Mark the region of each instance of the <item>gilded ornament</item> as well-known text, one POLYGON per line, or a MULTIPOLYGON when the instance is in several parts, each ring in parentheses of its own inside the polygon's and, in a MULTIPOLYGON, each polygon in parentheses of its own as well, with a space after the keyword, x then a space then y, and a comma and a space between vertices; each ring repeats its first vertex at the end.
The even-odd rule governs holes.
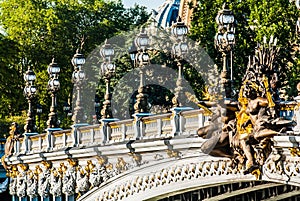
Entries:
POLYGON ((289 148, 291 156, 296 157, 298 156, 299 158, 300 154, 300 149, 295 147, 291 148, 289 148))
POLYGON ((96 157, 100 166, 103 166, 108 163, 108 158, 105 156, 98 156, 96 157))
POLYGON ((118 171, 120 172, 124 171, 128 169, 128 165, 122 157, 119 157, 117 160, 117 162, 115 166, 118 171))

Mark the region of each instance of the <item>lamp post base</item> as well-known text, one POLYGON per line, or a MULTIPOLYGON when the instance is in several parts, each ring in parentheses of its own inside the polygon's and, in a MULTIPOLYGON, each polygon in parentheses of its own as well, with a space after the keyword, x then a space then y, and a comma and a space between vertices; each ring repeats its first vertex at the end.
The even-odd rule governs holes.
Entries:
POLYGON ((171 109, 172 113, 171 123, 172 127, 172 132, 173 136, 181 135, 183 133, 184 129, 185 128, 180 127, 179 125, 184 125, 180 122, 183 120, 182 116, 178 115, 181 113, 179 112, 191 110, 194 108, 190 107, 175 107, 171 109))

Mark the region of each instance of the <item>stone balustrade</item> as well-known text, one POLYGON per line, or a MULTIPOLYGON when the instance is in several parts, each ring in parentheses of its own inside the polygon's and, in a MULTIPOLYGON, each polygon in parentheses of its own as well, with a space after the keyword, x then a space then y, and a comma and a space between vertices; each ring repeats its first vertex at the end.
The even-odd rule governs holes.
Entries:
MULTIPOLYGON (((132 140, 145 139, 160 139, 173 137, 179 135, 195 135, 198 128, 203 127, 210 117, 204 115, 203 109, 192 110, 188 108, 181 110, 175 110, 171 113, 156 115, 147 115, 139 117, 135 117, 134 119, 120 120, 115 119, 104 121, 100 124, 75 126, 71 129, 65 130, 60 130, 54 129, 42 134, 32 133, 25 133, 23 138, 20 139, 15 145, 15 155, 27 153, 35 153, 60 150, 69 147, 79 147, 110 144, 132 140)), ((286 119, 294 119, 297 124, 296 128, 300 126, 299 118, 296 117, 299 109, 296 102, 282 102, 280 105, 281 109, 280 116, 286 119)))
MULTIPOLYGON (((206 140, 197 136, 197 129, 206 125, 211 116, 206 116, 202 109, 194 110, 187 108, 182 109, 178 108, 169 113, 158 115, 145 114, 137 115, 132 119, 123 120, 111 119, 102 120, 100 124, 94 125, 78 124, 67 130, 55 129, 50 129, 45 133, 40 134, 34 133, 27 133, 15 143, 14 152, 12 156, 6 158, 7 164, 16 169, 11 171, 10 192, 14 200, 35 201, 42 197, 44 201, 52 200, 59 201, 74 201, 78 195, 83 201, 90 196, 95 196, 88 191, 93 187, 102 192, 102 184, 104 190, 107 181, 107 188, 112 189, 110 181, 122 182, 128 173, 133 174, 138 170, 144 172, 144 168, 157 169, 158 173, 152 173, 161 177, 159 171, 165 171, 166 165, 172 169, 178 169, 178 176, 191 171, 191 176, 187 175, 187 178, 193 178, 194 170, 188 171, 184 169, 193 167, 195 160, 206 161, 210 161, 207 168, 198 167, 203 169, 204 173, 210 175, 214 173, 216 164, 210 156, 203 154, 200 148, 206 140), (30 185, 26 186, 26 182, 34 183, 36 187, 30 185), (186 164, 180 160, 187 160, 190 164, 186 164), (36 172, 41 172, 37 177, 36 172), (20 183, 25 185, 18 185, 20 183)), ((282 133, 281 135, 275 136, 273 150, 262 170, 262 179, 266 181, 288 181, 299 186, 299 161, 300 152, 299 148, 300 138, 293 133, 282 133), (283 177, 279 169, 274 164, 280 163, 286 173, 283 177), (282 155, 285 157, 276 157, 282 155)), ((294 108, 294 112, 299 112, 293 103, 293 108, 281 106, 288 111, 282 116, 289 120, 290 111, 294 108)), ((222 163, 230 164, 230 159, 221 159, 222 163)), ((230 178, 241 175, 231 171, 230 178)), ((251 179, 256 179, 252 174, 251 179)), ((158 178, 157 182, 162 182, 158 178)), ((146 175, 145 179, 150 178, 146 175)))
MULTIPOLYGON (((153 115, 148 113, 135 115, 133 119, 122 120, 112 119, 104 119, 98 125, 79 124, 73 125, 71 129, 63 130, 58 128, 48 129, 46 133, 25 133, 14 145, 14 154, 6 158, 7 165, 17 168, 18 175, 12 172, 10 191, 14 200, 38 200, 39 195, 46 201, 53 199, 57 201, 74 201, 76 197, 87 193, 90 186, 99 187, 100 183, 92 179, 100 178, 102 182, 114 180, 123 173, 131 169, 156 165, 160 168, 160 163, 171 162, 170 166, 179 159, 186 158, 192 162, 201 154, 201 161, 208 157, 202 153, 200 147, 207 140, 197 137, 197 129, 207 125, 211 117, 206 115, 202 109, 194 110, 190 108, 174 108, 172 113, 153 115), (37 182, 39 189, 46 188, 43 190, 35 190, 34 187, 16 185, 23 178, 22 174, 27 175, 23 183, 30 182, 37 182), (58 171, 62 180, 57 185, 54 178, 58 171), (38 172, 42 172, 37 178, 31 177, 32 172, 38 172), (104 172, 97 176, 97 170, 104 172), (69 183, 72 191, 67 191, 69 183), (194 157, 193 161, 187 158, 194 157), (69 175, 73 175, 73 181, 69 175), (50 174, 50 179, 46 180, 50 174), (49 190, 47 186, 52 186, 49 190), (48 183, 43 184, 44 180, 48 183), (85 186, 86 181, 89 185, 85 186)), ((294 184, 299 185, 299 147, 300 139, 294 129, 290 131, 274 137, 273 151, 263 168, 262 178, 267 181, 279 181, 288 179, 294 184), (286 173, 284 177, 277 168, 276 163, 281 163, 286 173), (281 154, 285 156, 282 160, 276 156, 281 154)), ((294 119, 298 126, 299 105, 294 102, 281 105, 281 116, 285 119, 294 119)))
POLYGON ((16 143, 14 155, 29 153, 36 153, 52 151, 57 151, 71 147, 81 147, 110 144, 127 141, 141 139, 161 139, 173 137, 177 135, 195 135, 198 128, 203 126, 207 119, 204 115, 204 111, 201 109, 196 110, 188 110, 158 115, 150 115, 139 118, 117 121, 111 121, 95 125, 75 126, 71 129, 65 130, 61 130, 53 129, 41 134, 25 133, 23 138, 22 138, 16 143))

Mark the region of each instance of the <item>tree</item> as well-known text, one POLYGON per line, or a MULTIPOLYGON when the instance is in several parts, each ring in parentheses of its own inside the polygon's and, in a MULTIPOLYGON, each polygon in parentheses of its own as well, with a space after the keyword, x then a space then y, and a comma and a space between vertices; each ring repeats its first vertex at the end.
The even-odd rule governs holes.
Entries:
POLYGON ((21 73, 22 67, 22 63, 18 60, 17 54, 19 50, 17 45, 13 40, 6 39, 4 35, 0 35, 0 43, 1 47, 0 52, 0 84, 1 82, 0 89, 0 94, 1 100, 0 109, 0 113, 1 119, 7 115, 17 115, 21 114, 20 108, 24 107, 24 102, 20 101, 18 97, 22 97, 22 90, 18 90, 22 87, 23 83, 22 84, 23 77, 21 73), (15 96, 17 98, 11 98, 15 96))
MULTIPOLYGON (((71 77, 73 69, 70 61, 79 46, 82 36, 86 38, 84 47, 82 51, 86 55, 105 40, 120 32, 129 30, 132 26, 136 26, 145 22, 148 17, 144 7, 135 6, 126 10, 120 0, 116 1, 94 0, 73 1, 57 0, 34 0, 30 1, 24 0, 3 0, 0 4, 1 9, 0 18, 0 22, 5 34, 2 36, 5 41, 9 41, 16 48, 7 48, 11 51, 13 51, 14 61, 10 60, 6 61, 1 69, 11 70, 16 74, 13 79, 4 80, 0 79, 0 86, 7 90, 14 89, 14 93, 19 95, 16 99, 9 97, 13 101, 18 100, 20 103, 16 111, 21 111, 27 109, 27 104, 22 96, 23 84, 22 74, 26 71, 28 66, 32 66, 37 76, 36 84, 39 91, 37 101, 44 107, 44 115, 43 119, 46 120, 47 110, 50 106, 50 100, 46 88, 49 78, 46 70, 53 56, 61 68, 60 78, 61 86, 58 101, 59 111, 62 111, 63 103, 67 101, 72 91, 71 77), (14 88, 7 86, 9 82, 16 79, 18 77, 17 81, 14 88)), ((10 107, 8 110, 2 110, 4 116, 12 116, 10 107)), ((0 107, 4 108, 7 101, 1 102, 0 107)), ((6 51, 5 46, 1 46, 2 52, 6 51)))
MULTIPOLYGON (((266 36, 268 42, 272 35, 273 36, 278 39, 278 44, 281 48, 279 61, 283 79, 289 83, 284 83, 294 87, 288 90, 289 95, 296 95, 295 84, 300 81, 299 77, 295 78, 299 73, 299 61, 292 48, 296 40, 295 26, 299 15, 295 5, 290 3, 289 1, 275 0, 270 1, 266 0, 248 0, 244 1, 232 0, 230 3, 230 9, 233 10, 237 22, 236 35, 236 44, 234 50, 234 62, 233 67, 234 71, 233 72, 237 90, 243 74, 247 66, 248 60, 248 56, 254 54, 254 50, 257 43, 263 43, 266 36), (288 77, 293 79, 284 79, 288 77), (289 62, 289 66, 285 65, 289 62)), ((219 0, 215 1, 207 1, 199 0, 194 9, 193 19, 191 24, 190 37, 194 40, 198 41, 201 47, 205 48, 205 49, 218 66, 222 66, 220 62, 220 56, 214 48, 214 37, 216 33, 217 27, 215 20, 218 10, 222 10, 222 5, 224 1, 219 0)), ((284 84, 283 80, 281 83, 284 84)))

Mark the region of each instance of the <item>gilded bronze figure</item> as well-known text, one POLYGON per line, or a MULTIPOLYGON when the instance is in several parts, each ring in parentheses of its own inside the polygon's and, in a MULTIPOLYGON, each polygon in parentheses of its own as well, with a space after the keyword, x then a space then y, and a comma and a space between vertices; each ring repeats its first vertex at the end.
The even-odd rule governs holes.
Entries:
POLYGON ((213 107, 209 108, 213 113, 211 120, 209 125, 198 129, 198 135, 203 138, 208 139, 201 147, 202 151, 211 155, 222 156, 228 156, 232 158, 236 166, 242 168, 245 174, 251 173, 256 175, 260 175, 260 168, 264 163, 271 151, 272 141, 272 137, 285 131, 288 126, 292 124, 292 120, 285 120, 279 117, 279 108, 277 104, 279 103, 278 86, 278 80, 279 72, 277 64, 275 60, 277 54, 279 50, 271 40, 268 47, 263 46, 258 46, 253 57, 249 59, 248 67, 239 91, 237 103, 233 101, 226 103, 221 101, 213 107))

